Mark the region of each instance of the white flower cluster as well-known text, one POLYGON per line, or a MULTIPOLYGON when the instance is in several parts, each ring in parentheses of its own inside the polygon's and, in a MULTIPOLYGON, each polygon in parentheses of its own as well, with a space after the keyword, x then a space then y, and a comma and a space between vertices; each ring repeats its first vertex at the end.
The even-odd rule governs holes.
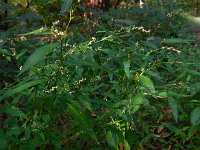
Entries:
POLYGON ((45 92, 50 94, 51 93, 57 89, 59 87, 57 86, 53 87, 51 87, 51 89, 45 91, 45 92))
POLYGON ((150 33, 150 30, 146 30, 143 26, 137 27, 135 26, 131 28, 134 30, 136 30, 141 31, 145 33, 150 33))
POLYGON ((182 52, 178 50, 173 47, 169 47, 165 46, 163 47, 161 47, 161 49, 165 49, 177 52, 179 54, 182 52))

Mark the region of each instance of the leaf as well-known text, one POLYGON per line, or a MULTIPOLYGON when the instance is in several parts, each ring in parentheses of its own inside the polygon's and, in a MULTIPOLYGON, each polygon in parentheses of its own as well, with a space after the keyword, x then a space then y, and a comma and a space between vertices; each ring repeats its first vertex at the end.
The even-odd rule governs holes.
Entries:
POLYGON ((169 130, 177 135, 179 135, 181 131, 179 130, 181 129, 179 129, 173 125, 171 124, 166 123, 162 123, 165 127, 169 129, 169 130))
POLYGON ((62 0, 61 10, 61 14, 63 14, 69 11, 70 8, 72 4, 72 0, 62 0))
POLYGON ((191 94, 193 96, 199 92, 200 90, 200 82, 195 82, 197 83, 192 84, 190 88, 191 94))
POLYGON ((109 130, 106 134, 106 139, 108 144, 113 150, 117 150, 118 149, 118 145, 115 140, 113 136, 113 133, 110 131, 109 130))
POLYGON ((191 122, 193 126, 199 125, 200 123, 200 107, 198 107, 194 109, 191 113, 191 122))
POLYGON ((5 111, 7 114, 15 117, 26 118, 26 117, 25 113, 18 108, 17 108, 14 106, 7 106, 5 109, 5 111))
POLYGON ((124 140, 124 144, 125 150, 130 150, 130 146, 127 140, 125 138, 124 140))
POLYGON ((127 100, 120 100, 119 102, 115 102, 113 105, 113 107, 114 107, 118 108, 116 107, 127 106, 129 104, 129 100, 125 99, 127 100))
POLYGON ((120 131, 122 130, 116 128, 110 127, 108 131, 106 133, 106 139, 108 144, 110 148, 114 150, 119 150, 117 149, 121 150, 123 149, 127 150, 130 150, 130 146, 128 142, 125 138, 123 132, 124 131, 120 131))
POLYGON ((44 59, 44 57, 53 51, 58 45, 57 43, 53 43, 46 45, 39 48, 33 52, 31 56, 29 56, 29 57, 22 68, 22 69, 19 74, 20 75, 26 71, 31 67, 35 65, 40 61, 44 59))
POLYGON ((2 97, 0 97, 0 101, 1 100, 14 95, 17 93, 22 92, 24 90, 36 85, 44 82, 46 80, 40 79, 39 80, 31 81, 27 82, 23 84, 19 84, 8 90, 4 93, 2 97))
POLYGON ((161 98, 167 98, 167 93, 165 92, 161 92, 157 94, 159 95, 156 97, 161 98))
POLYGON ((147 77, 143 75, 141 75, 139 79, 139 81, 153 93, 155 93, 155 88, 153 83, 150 78, 147 77))
POLYGON ((53 34, 49 31, 48 30, 47 28, 41 28, 36 30, 23 34, 18 35, 21 36, 33 35, 49 35, 53 34))
POLYGON ((0 137, 0 143, 1 147, 0 150, 4 150, 8 149, 8 145, 9 145, 7 140, 3 138, 0 137))
POLYGON ((0 47, 0 54, 2 54, 10 56, 12 55, 8 50, 4 49, 1 49, 0 47))
POLYGON ((123 62, 124 68, 124 70, 126 74, 128 79, 130 79, 130 60, 126 61, 123 62))
POLYGON ((140 107, 143 102, 143 98, 144 99, 143 93, 138 93, 132 100, 132 104, 131 105, 132 109, 132 113, 136 112, 140 107))
POLYGON ((12 11, 17 9, 19 7, 11 5, 10 5, 4 2, 3 4, 1 0, 0 3, 1 1, 0 6, 0 11, 11 11, 12 9, 12 11))
POLYGON ((172 111, 175 121, 178 122, 178 104, 177 103, 172 96, 168 96, 168 100, 169 106, 172 111))
POLYGON ((89 96, 82 94, 79 98, 81 103, 82 103, 85 108, 87 108, 91 113, 92 111, 92 106, 91 105, 89 96))
POLYGON ((42 143, 42 138, 41 140, 40 136, 36 135, 32 140, 30 140, 29 146, 29 150, 35 150, 36 149, 39 144, 40 146, 41 141, 42 143))
POLYGON ((16 143, 20 142, 20 140, 19 139, 14 137, 10 135, 8 135, 5 133, 4 132, 2 128, 0 128, 0 139, 3 139, 7 141, 12 141, 16 143))
POLYGON ((137 23, 131 20, 125 19, 114 19, 113 21, 117 23, 122 23, 128 25, 136 25, 137 23))
POLYGON ((190 43, 194 41, 194 40, 187 39, 175 38, 171 38, 169 39, 165 39, 161 42, 167 44, 172 44, 181 43, 179 44, 184 43, 190 43))
POLYGON ((90 120, 88 120, 82 111, 76 106, 74 106, 78 104, 79 103, 74 104, 76 103, 72 104, 68 104, 69 109, 74 116, 80 123, 82 127, 91 137, 93 139, 98 142, 96 135, 90 123, 90 120))

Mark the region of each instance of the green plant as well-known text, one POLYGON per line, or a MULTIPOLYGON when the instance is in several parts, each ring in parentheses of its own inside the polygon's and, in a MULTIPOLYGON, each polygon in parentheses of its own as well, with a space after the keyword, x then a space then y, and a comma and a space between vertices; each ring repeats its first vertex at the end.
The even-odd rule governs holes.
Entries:
MULTIPOLYGON (((22 67, 15 76, 16 81, 7 85, 0 92, 0 104, 1 108, 0 115, 3 123, 0 132, 0 142, 3 149, 90 149, 94 148, 105 149, 156 149, 198 149, 199 145, 199 83, 199 48, 192 46, 193 39, 184 38, 178 34, 182 29, 184 22, 178 14, 168 18, 168 11, 161 6, 155 10, 151 8, 120 10, 113 9, 102 18, 99 25, 94 27, 90 35, 86 36, 84 32, 80 33, 80 26, 91 24, 91 22, 84 22, 75 27, 69 25, 73 19, 75 5, 70 9, 69 22, 67 26, 63 26, 57 22, 50 28, 44 28, 20 35, 25 37, 32 42, 33 47, 30 55, 21 54, 21 59, 16 60, 22 67), (35 38, 44 36, 53 35, 53 40, 39 40, 35 38), (174 24, 164 30, 168 21, 174 24), (161 9, 161 13, 157 16, 153 16, 153 14, 161 9), (147 15, 147 21, 143 22, 141 17, 147 15), (161 22, 161 27, 155 26, 157 22, 161 22), (181 27, 174 31, 174 26, 181 27), (182 20, 177 24, 174 20, 182 20), (132 18, 135 14, 136 18, 132 18)), ((5 50, 1 50, 7 57, 11 54, 5 50)), ((16 46, 16 51, 20 48, 18 44, 26 42, 21 40, 16 46)))

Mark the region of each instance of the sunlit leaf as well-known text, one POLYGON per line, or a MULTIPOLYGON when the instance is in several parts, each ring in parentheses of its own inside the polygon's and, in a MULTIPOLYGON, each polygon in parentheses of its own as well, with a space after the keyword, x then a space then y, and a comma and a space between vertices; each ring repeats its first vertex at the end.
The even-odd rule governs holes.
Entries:
POLYGON ((140 107, 143 102, 144 97, 143 94, 144 93, 139 93, 132 99, 131 103, 132 111, 131 112, 133 113, 137 111, 140 107))
POLYGON ((142 84, 143 85, 147 88, 153 93, 155 93, 155 88, 153 83, 150 78, 147 77, 143 75, 141 76, 140 76, 139 80, 142 84))
POLYGON ((168 96, 166 92, 162 92, 158 93, 158 96, 156 97, 161 98, 167 98, 167 96, 168 96))
POLYGON ((58 45, 57 43, 50 43, 52 44, 45 45, 39 48, 33 52, 31 56, 29 56, 29 57, 22 68, 22 69, 19 74, 20 75, 26 71, 31 67, 35 65, 39 62, 44 59, 44 57, 53 51, 58 45))
POLYGON ((200 123, 200 107, 198 107, 194 109, 191 113, 191 122, 193 126, 199 125, 200 123))
POLYGON ((130 146, 127 140, 125 138, 124 140, 124 144, 125 150, 130 150, 130 146))

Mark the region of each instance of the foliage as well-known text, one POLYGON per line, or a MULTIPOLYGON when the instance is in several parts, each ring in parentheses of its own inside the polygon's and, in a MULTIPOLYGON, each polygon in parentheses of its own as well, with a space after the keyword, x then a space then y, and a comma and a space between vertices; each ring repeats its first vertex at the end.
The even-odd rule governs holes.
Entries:
MULTIPOLYGON (((125 9, 116 9, 112 8, 107 12, 96 13, 96 19, 73 24, 77 17, 77 13, 81 6, 76 3, 71 4, 70 10, 67 2, 66 7, 62 6, 62 13, 70 12, 67 18, 69 23, 63 24, 62 20, 56 21, 49 27, 39 29, 35 26, 31 27, 37 30, 22 30, 15 32, 11 29, 7 31, 8 35, 2 38, 2 47, 0 51, 2 57, 8 64, 12 61, 16 63, 15 71, 9 72, 1 68, 4 82, 0 92, 0 139, 1 149, 90 149, 94 148, 101 149, 168 149, 196 149, 200 146, 199 131, 200 122, 199 117, 200 105, 199 100, 200 96, 199 49, 193 45, 194 40, 185 28, 185 21, 171 3, 162 6, 158 3, 153 3, 147 7, 131 6, 125 9)), ((52 16, 39 11, 45 11, 40 3, 38 7, 39 13, 53 20, 59 16, 57 12, 52 16)), ((53 0, 52 6, 58 7, 53 0)), ((2 62, 5 67, 6 63, 2 62)))

